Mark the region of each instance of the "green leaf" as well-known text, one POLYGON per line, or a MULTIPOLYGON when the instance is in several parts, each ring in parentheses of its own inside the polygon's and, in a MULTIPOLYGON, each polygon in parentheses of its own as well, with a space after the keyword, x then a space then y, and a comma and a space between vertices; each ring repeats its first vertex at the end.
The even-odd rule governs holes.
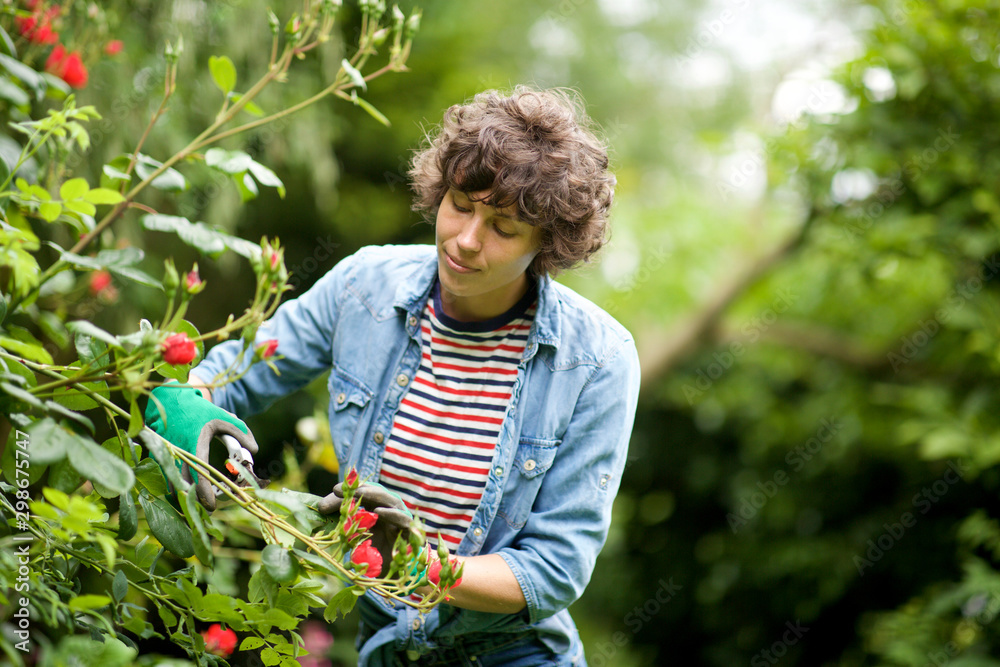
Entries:
POLYGON ((239 647, 240 651, 254 650, 264 645, 264 640, 259 637, 252 636, 244 638, 239 647))
POLYGON ((98 489, 102 496, 112 496, 124 494, 130 490, 136 481, 132 468, 121 459, 96 444, 80 437, 80 443, 67 451, 71 463, 82 476, 92 481, 98 489))
POLYGON ((124 349, 116 337, 86 320, 77 320, 66 323, 66 328, 74 333, 91 337, 100 341, 115 349, 124 350, 124 349))
POLYGON ((83 197, 87 202, 96 205, 104 205, 117 204, 125 201, 124 195, 115 190, 104 188, 95 188, 88 191, 83 197))
POLYGON ((114 578, 112 585, 112 591, 114 598, 117 602, 121 602, 124 598, 128 590, 128 581, 124 571, 118 570, 114 578))
POLYGON ((120 497, 118 540, 124 542, 131 540, 137 532, 138 522, 137 513, 134 500, 131 491, 122 494, 120 497))
POLYGON ((298 562, 288 550, 277 544, 270 544, 265 547, 261 554, 261 561, 270 576, 278 583, 290 583, 298 576, 299 570, 298 562))
POLYGON ((260 246, 241 239, 213 229, 201 222, 192 223, 184 217, 160 214, 149 214, 141 217, 141 224, 148 230, 176 233, 182 241, 198 249, 211 257, 216 258, 227 249, 232 250, 238 254, 249 259, 254 258, 260 255, 260 246))
POLYGON ((352 100, 380 123, 387 127, 391 126, 390 120, 375 107, 370 103, 362 98, 352 94, 352 100))
MULTIPOLYGON (((126 174, 122 169, 118 168, 112 164, 105 164, 102 169, 103 174, 102 179, 102 185, 106 186, 117 185, 123 183, 127 184, 131 182, 131 174, 126 174)), ((128 159, 125 160, 127 165, 128 159)), ((91 202, 96 204, 97 202, 91 202)))
POLYGON ((78 611, 100 608, 105 606, 111 603, 111 599, 106 596, 100 595, 87 594, 87 595, 76 596, 69 601, 68 605, 70 609, 78 611))
POLYGON ((66 456, 68 450, 86 442, 83 437, 63 427, 51 418, 44 418, 27 429, 29 440, 29 447, 32 464, 46 465, 60 460, 66 456))
POLYGON ((66 493, 72 493, 82 485, 83 479, 70 464, 68 460, 64 458, 58 462, 49 466, 49 472, 47 480, 47 484, 53 488, 60 490, 66 493))
POLYGON ((94 270, 105 269, 117 275, 144 285, 162 290, 162 283, 133 266, 144 258, 144 253, 141 249, 133 247, 111 250, 103 250, 93 257, 82 256, 63 249, 53 244, 56 249, 60 252, 61 258, 77 267, 94 270))
MULTIPOLYGON (((170 167, 163 171, 150 182, 151 186, 164 191, 177 192, 187 190, 190 185, 181 173, 170 167)), ((158 169, 163 166, 162 163, 145 155, 139 154, 135 166, 135 172, 143 180, 147 179, 158 169)), ((117 165, 120 158, 116 158, 111 164, 117 165)), ((124 167, 129 162, 126 155, 124 167)))
POLYGON ((342 61, 341 66, 348 75, 353 83, 363 90, 367 90, 367 85, 362 74, 345 58, 342 61))
POLYGON ((78 214, 82 216, 94 216, 96 213, 96 208, 94 205, 82 200, 73 200, 64 202, 64 207, 67 211, 78 214))
MULTIPOLYGON (((246 103, 243 107, 243 110, 254 116, 261 117, 265 115, 265 111, 252 100, 246 103)), ((234 104, 238 104, 242 99, 244 95, 236 93, 231 93, 229 97, 233 102, 234 104)))
POLYGON ((269 666, 278 665, 281 660, 281 656, 272 648, 269 647, 262 650, 260 657, 265 666, 269 666))
POLYGON ((234 88, 236 83, 237 75, 236 69, 231 59, 227 56, 211 56, 209 59, 209 66, 211 74, 215 83, 224 94, 230 93, 234 88))
POLYGON ((241 202, 245 203, 254 199, 258 196, 259 190, 256 183, 252 178, 248 172, 241 175, 233 176, 233 179, 237 186, 240 193, 241 202))
POLYGON ((274 172, 267 167, 256 162, 252 161, 249 167, 250 172, 258 182, 262 185, 276 188, 280 198, 284 198, 286 191, 285 187, 282 182, 274 172))
POLYGON ((150 499, 141 493, 139 500, 146 516, 146 520, 153 535, 168 551, 182 558, 188 558, 194 555, 194 550, 190 528, 177 512, 161 498, 150 499))
POLYGON ((53 222, 58 218, 62 211, 62 204, 52 201, 43 203, 39 207, 39 214, 46 222, 53 222))
POLYGON ((211 148, 206 152, 205 157, 206 165, 231 175, 240 174, 246 172, 254 161, 250 155, 242 151, 229 151, 219 148, 211 148))
POLYGON ((64 182, 60 188, 60 197, 64 200, 72 200, 81 198, 90 190, 89 185, 85 179, 81 178, 74 178, 64 182))
POLYGON ((137 436, 150 453, 155 461, 159 466, 163 474, 174 488, 186 490, 189 484, 182 479, 175 460, 170 450, 160 436, 147 429, 142 428, 137 436))
POLYGON ((248 583, 248 599, 252 602, 259 602, 266 599, 268 606, 273 606, 277 598, 278 589, 278 585, 268 573, 265 567, 261 567, 252 575, 248 583))
POLYGON ((347 616, 354 607, 358 598, 353 592, 351 588, 345 588, 332 597, 324 613, 324 618, 328 623, 332 623, 336 621, 338 617, 343 618, 347 616))
POLYGON ((206 531, 205 524, 209 519, 207 512, 197 498, 197 489, 196 485, 191 485, 185 493, 177 494, 183 512, 192 531, 192 537, 195 554, 200 562, 210 568, 214 566, 214 556, 210 539, 206 531))
POLYGON ((134 471, 138 484, 147 491, 153 497, 159 497, 164 495, 168 492, 165 478, 159 465, 151 458, 145 458, 135 466, 134 471))
POLYGON ((38 72, 20 62, 20 61, 5 54, 0 54, 0 66, 7 70, 10 74, 24 83, 29 89, 33 89, 35 93, 36 99, 41 99, 45 94, 47 87, 45 80, 38 72))
POLYGON ((50 354, 38 342, 27 342, 14 339, 7 336, 0 335, 0 347, 4 348, 25 359, 45 364, 52 364, 53 360, 50 354))

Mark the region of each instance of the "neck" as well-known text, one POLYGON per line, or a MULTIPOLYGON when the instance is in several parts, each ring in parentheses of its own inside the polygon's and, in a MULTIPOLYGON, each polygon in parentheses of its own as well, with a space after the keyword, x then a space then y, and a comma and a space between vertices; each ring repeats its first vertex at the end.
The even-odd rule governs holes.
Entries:
POLYGON ((501 315, 511 309, 525 294, 531 285, 531 281, 526 274, 522 274, 518 280, 481 295, 465 297, 458 296, 442 288, 440 291, 441 305, 446 315, 458 321, 469 322, 485 321, 501 315))

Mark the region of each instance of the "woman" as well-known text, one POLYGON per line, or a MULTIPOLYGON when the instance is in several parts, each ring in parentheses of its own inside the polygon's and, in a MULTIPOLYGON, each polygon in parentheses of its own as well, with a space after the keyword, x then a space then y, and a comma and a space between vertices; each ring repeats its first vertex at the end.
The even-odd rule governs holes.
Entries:
MULTIPOLYGON (((507 96, 491 90, 447 111, 443 125, 411 163, 416 208, 435 220, 436 246, 368 247, 343 260, 301 297, 283 305, 258 336, 279 341, 280 376, 261 363, 233 384, 215 389, 210 398, 217 406, 240 415, 254 414, 330 369, 330 428, 341 470, 356 468, 363 479, 376 480, 399 496, 464 564, 464 575, 450 601, 426 615, 371 594, 361 599, 360 665, 585 665, 582 645, 566 608, 582 594, 608 531, 612 505, 622 473, 637 400, 639 369, 633 337, 607 314, 551 277, 587 258, 603 246, 614 184, 605 150, 586 126, 587 118, 568 94, 519 87, 507 96)), ((218 344, 191 374, 191 384, 207 385, 234 360, 241 343, 218 344)))

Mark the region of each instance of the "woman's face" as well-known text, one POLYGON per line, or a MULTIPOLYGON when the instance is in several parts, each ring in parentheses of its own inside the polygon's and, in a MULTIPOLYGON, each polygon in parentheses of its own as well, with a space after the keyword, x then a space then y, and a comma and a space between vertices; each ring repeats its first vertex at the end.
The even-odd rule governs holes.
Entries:
POLYGON ((476 192, 469 195, 450 188, 438 208, 436 223, 436 242, 438 253, 438 269, 443 307, 448 315, 461 321, 476 321, 488 319, 506 312, 521 298, 530 284, 526 272, 539 250, 540 231, 531 225, 516 219, 511 211, 497 209, 475 200, 486 196, 488 192, 476 192))

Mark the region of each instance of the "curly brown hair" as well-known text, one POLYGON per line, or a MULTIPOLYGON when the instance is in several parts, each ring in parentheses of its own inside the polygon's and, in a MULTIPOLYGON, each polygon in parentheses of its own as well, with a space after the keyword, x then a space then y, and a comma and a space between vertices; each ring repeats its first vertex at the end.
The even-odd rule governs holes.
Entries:
POLYGON ((467 194, 488 190, 484 203, 498 209, 513 208, 518 219, 541 229, 541 247, 529 270, 536 277, 555 274, 589 258, 606 243, 608 215, 617 179, 608 171, 608 151, 596 135, 577 95, 564 89, 538 90, 519 85, 509 95, 491 89, 478 94, 469 103, 449 107, 439 128, 426 137, 424 146, 415 154, 409 173, 415 193, 413 208, 432 221, 449 187, 467 194))

